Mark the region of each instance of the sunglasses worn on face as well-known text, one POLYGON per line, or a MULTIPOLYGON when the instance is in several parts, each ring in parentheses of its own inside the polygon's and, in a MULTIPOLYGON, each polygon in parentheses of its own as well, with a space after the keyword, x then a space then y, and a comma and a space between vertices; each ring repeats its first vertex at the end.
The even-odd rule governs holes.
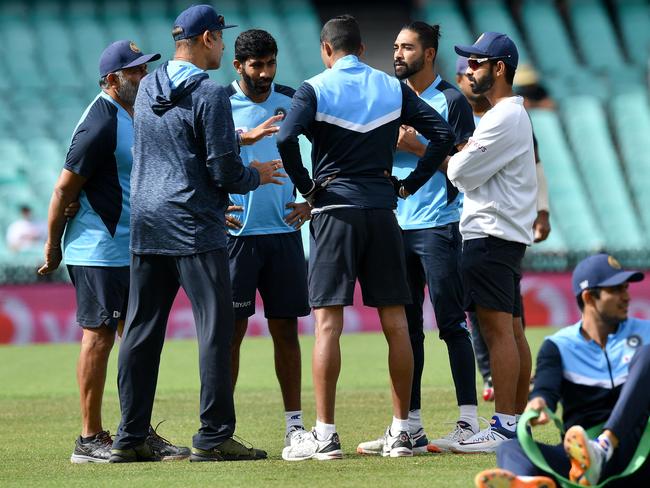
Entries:
POLYGON ((480 65, 488 61, 493 61, 505 59, 509 58, 511 56, 502 56, 498 57, 494 57, 476 58, 468 58, 468 65, 470 69, 475 70, 479 69, 480 65))

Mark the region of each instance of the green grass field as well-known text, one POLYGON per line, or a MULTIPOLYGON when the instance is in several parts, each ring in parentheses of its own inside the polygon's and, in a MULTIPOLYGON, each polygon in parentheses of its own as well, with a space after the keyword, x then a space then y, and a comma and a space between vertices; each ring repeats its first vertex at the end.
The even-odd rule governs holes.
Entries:
MULTIPOLYGON (((280 455, 283 444, 284 419, 279 390, 273 368, 271 340, 266 338, 247 339, 244 344, 240 380, 236 394, 238 423, 237 434, 269 452, 269 460, 256 462, 206 463, 173 462, 120 465, 73 465, 68 461, 80 428, 75 370, 78 346, 74 344, 0 348, 0 486, 216 486, 388 486, 471 487, 475 473, 496 463, 493 455, 463 455, 444 454, 395 459, 364 457, 355 454, 356 444, 382 434, 391 417, 385 342, 380 334, 343 335, 342 341, 343 365, 337 397, 337 425, 345 453, 343 461, 289 463, 282 461, 280 455)), ((191 437, 198 425, 198 370, 197 349, 194 341, 168 341, 164 350, 152 423, 167 419, 160 429, 162 435, 181 445, 191 445, 191 437)), ((456 417, 455 398, 444 345, 433 333, 426 338, 426 363, 423 384, 423 419, 430 438, 449 432, 456 417)), ((103 410, 105 427, 114 432, 120 418, 115 377, 117 349, 112 354, 103 410)), ((316 420, 311 382, 310 357, 313 337, 303 337, 303 407, 308 428, 316 420)), ((553 329, 529 329, 528 334, 534 356, 543 338, 553 329)), ((493 405, 479 401, 480 414, 489 418, 493 405)), ((552 430, 544 430, 539 438, 551 441, 552 430)))

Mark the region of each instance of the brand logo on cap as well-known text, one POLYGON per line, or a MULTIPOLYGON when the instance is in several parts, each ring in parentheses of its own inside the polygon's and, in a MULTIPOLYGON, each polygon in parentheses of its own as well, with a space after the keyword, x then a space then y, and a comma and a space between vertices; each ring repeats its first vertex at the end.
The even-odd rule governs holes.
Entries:
POLYGON ((588 280, 583 280, 579 285, 582 290, 588 288, 589 284, 588 280))
POLYGON ((609 266, 615 269, 622 269, 622 267, 618 261, 613 257, 612 256, 608 256, 608 262, 609 266))
POLYGON ((138 47, 134 42, 130 42, 129 46, 132 51, 137 54, 140 54, 141 52, 141 51, 138 47))

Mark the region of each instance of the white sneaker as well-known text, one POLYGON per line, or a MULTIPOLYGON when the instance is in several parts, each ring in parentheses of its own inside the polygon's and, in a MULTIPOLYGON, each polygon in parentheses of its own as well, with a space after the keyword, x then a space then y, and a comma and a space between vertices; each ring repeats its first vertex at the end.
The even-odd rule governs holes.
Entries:
POLYGON ((390 432, 390 427, 388 427, 383 439, 384 441, 382 452, 382 457, 389 457, 393 458, 398 457, 413 457, 413 448, 412 437, 408 431, 402 431, 394 435, 390 432))
POLYGON ((317 438, 315 430, 309 431, 296 432, 290 439, 290 445, 284 448, 282 452, 282 458, 287 461, 301 461, 309 459, 324 460, 342 459, 343 455, 338 434, 336 433, 331 434, 327 439, 322 441, 317 438))
POLYGON ((450 433, 443 437, 438 439, 434 439, 429 442, 429 445, 432 446, 440 451, 449 451, 452 445, 459 442, 464 441, 476 434, 476 433, 471 427, 469 423, 462 421, 457 421, 455 427, 450 433))
POLYGON ((285 435, 284 442, 285 447, 287 447, 291 445, 291 440, 293 436, 302 433, 306 432, 306 431, 303 426, 292 426, 285 435))
POLYGON ((482 430, 465 440, 454 443, 450 446, 450 450, 455 453, 488 453, 495 452, 498 446, 502 443, 508 440, 516 437, 516 432, 503 428, 497 416, 493 416, 490 422, 490 427, 482 430))
POLYGON ((377 439, 360 443, 357 447, 356 452, 363 455, 382 455, 384 443, 384 436, 377 439))
MULTIPOLYGON (((360 443, 357 448, 357 453, 364 455, 384 455, 384 448, 386 436, 385 435, 377 439, 360 443)), ((426 434, 421 427, 415 434, 411 434, 412 449, 413 455, 423 454, 427 453, 428 441, 426 434)))
POLYGON ((564 448, 571 461, 570 480, 578 483, 583 486, 592 486, 598 483, 606 456, 604 449, 596 441, 590 440, 584 429, 580 426, 573 426, 565 433, 564 444, 564 448))

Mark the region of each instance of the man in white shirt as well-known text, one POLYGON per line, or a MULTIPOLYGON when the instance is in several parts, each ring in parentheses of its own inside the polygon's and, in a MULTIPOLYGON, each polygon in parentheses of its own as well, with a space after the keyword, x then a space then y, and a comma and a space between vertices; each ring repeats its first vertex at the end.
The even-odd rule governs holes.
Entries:
POLYGON ((456 53, 469 59, 467 73, 474 94, 484 94, 492 107, 482 118, 465 148, 449 160, 447 177, 465 196, 460 228, 463 239, 462 269, 465 292, 465 309, 477 312, 482 334, 488 346, 495 394, 495 411, 490 427, 467 439, 452 446, 454 452, 493 452, 501 442, 515 436, 517 417, 526 406, 531 366, 531 354, 523 331, 520 289, 521 263, 526 247, 533 242, 533 223, 536 217, 537 184, 531 122, 523 106, 523 98, 513 95, 512 84, 518 60, 516 45, 504 34, 488 32, 481 35, 473 46, 455 46, 456 53))
POLYGON ((43 222, 33 221, 31 208, 25 205, 20 207, 21 218, 10 224, 7 230, 7 243, 9 248, 13 251, 17 252, 29 249, 34 249, 35 247, 44 243, 47 236, 47 228, 43 222))

